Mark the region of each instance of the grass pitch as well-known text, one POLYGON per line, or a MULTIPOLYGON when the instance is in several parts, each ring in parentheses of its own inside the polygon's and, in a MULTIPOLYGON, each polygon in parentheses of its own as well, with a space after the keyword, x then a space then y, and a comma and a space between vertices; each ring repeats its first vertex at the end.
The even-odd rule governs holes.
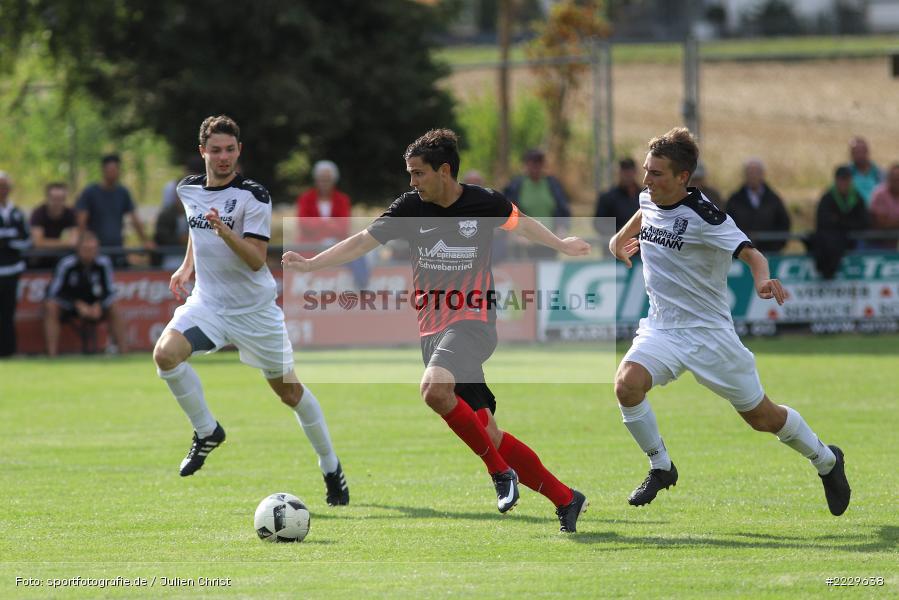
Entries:
MULTIPOLYGON (((592 504, 575 535, 561 536, 551 504, 523 487, 521 505, 505 517, 497 513, 491 484, 479 460, 420 402, 415 384, 315 384, 314 389, 322 404, 351 487, 351 507, 327 508, 314 455, 290 412, 276 400, 256 371, 239 365, 233 352, 194 361, 213 411, 228 431, 228 441, 195 477, 180 479, 176 469, 189 444, 190 427, 146 355, 110 358, 21 359, 0 363, 0 598, 265 597, 269 598, 540 597, 811 597, 828 593, 828 577, 884 577, 884 586, 853 591, 885 597, 898 593, 899 485, 891 462, 899 405, 896 383, 899 337, 750 339, 768 395, 799 410, 824 440, 844 448, 854 501, 843 518, 829 515, 819 480, 807 461, 769 435, 751 431, 727 404, 687 377, 650 394, 665 439, 680 472, 680 483, 644 509, 627 506, 626 496, 645 474, 647 463, 622 425, 610 384, 496 384, 499 424, 532 446, 561 479, 586 493, 592 504), (303 497, 312 512, 312 531, 302 544, 268 544, 256 538, 251 519, 258 500, 279 490, 303 497), (53 579, 146 577, 147 587, 50 587, 53 579), (203 579, 230 578, 228 587, 202 586, 203 579), (26 587, 17 577, 40 583, 26 587)), ((361 366, 378 351, 352 351, 361 366)), ((302 380, 304 354, 299 355, 298 371, 302 380)))

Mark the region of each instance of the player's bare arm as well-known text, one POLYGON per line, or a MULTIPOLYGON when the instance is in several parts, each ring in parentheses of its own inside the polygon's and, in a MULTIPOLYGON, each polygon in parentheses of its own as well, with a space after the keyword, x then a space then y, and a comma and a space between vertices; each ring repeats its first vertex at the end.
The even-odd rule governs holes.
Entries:
POLYGON ((214 231, 238 257, 242 259, 253 271, 257 271, 265 265, 268 247, 268 241, 248 237, 242 238, 222 221, 217 209, 213 208, 204 216, 212 226, 214 231))
POLYGON ((625 226, 610 239, 609 246, 610 251, 616 259, 621 260, 628 268, 632 267, 631 257, 639 251, 639 240, 637 236, 642 225, 642 211, 638 209, 625 226))
POLYGON ((554 249, 570 256, 582 256, 588 254, 591 248, 589 243, 577 237, 568 237, 561 239, 548 229, 541 222, 519 212, 519 222, 515 231, 529 240, 554 249))
POLYGON ((189 292, 186 286, 190 281, 194 270, 192 246, 192 236, 189 236, 184 259, 181 265, 173 274, 170 279, 169 289, 175 296, 180 301, 188 296, 189 292))
POLYGON ((760 298, 767 299, 775 299, 779 305, 783 305, 785 298, 785 292, 783 286, 779 280, 771 278, 767 259, 757 249, 750 247, 746 247, 739 253, 738 258, 744 262, 750 267, 754 280, 756 291, 760 298))
POLYGON ((352 236, 345 239, 313 257, 308 259, 293 251, 285 252, 282 257, 282 264, 284 268, 300 272, 310 272, 341 265, 352 261, 366 254, 381 244, 365 230, 352 236))

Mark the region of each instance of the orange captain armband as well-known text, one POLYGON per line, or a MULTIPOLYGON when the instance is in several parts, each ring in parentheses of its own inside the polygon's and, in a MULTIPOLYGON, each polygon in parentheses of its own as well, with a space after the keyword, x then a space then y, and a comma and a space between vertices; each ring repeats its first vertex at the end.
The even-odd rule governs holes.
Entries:
POLYGON ((514 230, 518 226, 519 220, 519 211, 518 207, 514 204, 512 204, 512 211, 506 222, 499 227, 502 229, 508 231, 514 230))

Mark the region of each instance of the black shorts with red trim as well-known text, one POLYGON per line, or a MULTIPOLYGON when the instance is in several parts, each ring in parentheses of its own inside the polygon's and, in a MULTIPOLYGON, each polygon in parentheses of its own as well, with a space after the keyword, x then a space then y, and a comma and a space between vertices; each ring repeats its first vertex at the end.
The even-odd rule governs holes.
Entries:
POLYGON ((495 324, 478 321, 465 320, 455 322, 438 332, 421 338, 422 359, 425 365, 441 367, 451 372, 456 380, 455 393, 461 398, 475 411, 486 408, 495 414, 496 408, 495 396, 486 384, 482 365, 493 353, 497 344, 495 324))

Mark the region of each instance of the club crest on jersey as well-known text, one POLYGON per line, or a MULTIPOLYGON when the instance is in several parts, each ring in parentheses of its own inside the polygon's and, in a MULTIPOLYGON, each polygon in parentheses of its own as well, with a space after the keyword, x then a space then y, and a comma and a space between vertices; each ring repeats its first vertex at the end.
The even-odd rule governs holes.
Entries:
POLYGON ((478 220, 465 220, 463 221, 459 221, 459 231, 462 236, 466 238, 470 238, 476 235, 478 227, 478 220))
POLYGON ((688 219, 681 217, 677 217, 674 222, 673 227, 674 232, 678 235, 682 234, 686 231, 688 224, 688 219))
POLYGON ((226 201, 224 205, 224 213, 231 213, 235 209, 237 200, 235 197, 226 201))

